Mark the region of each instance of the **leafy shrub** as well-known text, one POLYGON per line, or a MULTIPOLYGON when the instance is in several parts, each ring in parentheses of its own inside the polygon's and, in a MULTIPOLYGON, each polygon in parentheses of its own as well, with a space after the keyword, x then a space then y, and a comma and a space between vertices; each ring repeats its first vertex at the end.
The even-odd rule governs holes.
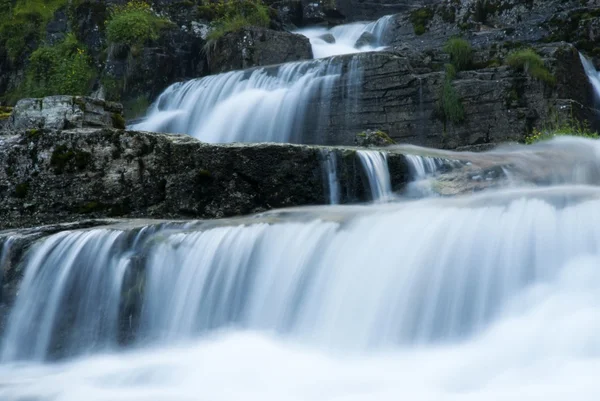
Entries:
POLYGON ((414 10, 410 15, 410 20, 413 25, 413 28, 416 35, 420 35, 424 34, 427 30, 427 26, 434 15, 434 11, 431 8, 425 7, 414 10))
POLYGON ((106 33, 108 41, 112 43, 127 45, 131 47, 135 47, 142 46, 146 41, 158 39, 160 30, 171 25, 169 20, 158 16, 154 13, 148 4, 142 1, 135 0, 121 6, 116 6, 112 8, 109 19, 106 24, 106 33))
POLYGON ((215 40, 221 37, 227 33, 237 31, 243 28, 251 26, 268 27, 271 20, 269 7, 264 4, 262 0, 220 0, 217 2, 211 3, 199 7, 200 14, 208 19, 212 20, 211 27, 212 28, 208 35, 208 40, 215 40))
POLYGON ((52 46, 43 46, 37 49, 31 54, 26 71, 24 86, 24 96, 41 97, 60 94, 69 95, 85 95, 90 88, 90 84, 95 74, 85 49, 77 40, 73 34, 68 34, 62 43, 52 46))
POLYGON ((3 2, 0 11, 0 44, 6 48, 7 54, 10 60, 14 62, 22 55, 27 52, 34 49, 44 36, 47 23, 53 18, 55 12, 62 7, 67 6, 68 0, 17 0, 14 5, 3 2))
POLYGON ((554 76, 549 71, 545 66, 542 58, 531 47, 526 49, 518 50, 509 54, 505 62, 507 65, 517 70, 523 71, 535 79, 545 82, 549 84, 554 84, 556 80, 554 76))
POLYGON ((456 37, 448 40, 444 47, 444 51, 450 56, 451 62, 456 68, 459 71, 469 68, 472 63, 473 57, 473 51, 471 46, 469 42, 461 38, 456 38, 456 37))
POLYGON ((546 128, 538 129, 534 129, 531 135, 527 136, 525 139, 525 144, 531 144, 542 141, 551 139, 557 136, 572 136, 583 137, 593 139, 599 139, 600 135, 591 129, 587 121, 582 122, 573 118, 562 121, 555 121, 546 128))

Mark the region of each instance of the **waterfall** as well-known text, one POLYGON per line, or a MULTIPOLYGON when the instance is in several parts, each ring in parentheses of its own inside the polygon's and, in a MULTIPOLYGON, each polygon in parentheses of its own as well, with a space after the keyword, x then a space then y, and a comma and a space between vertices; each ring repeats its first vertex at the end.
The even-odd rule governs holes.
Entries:
POLYGON ((388 168, 386 152, 366 150, 358 150, 357 154, 360 160, 369 183, 372 199, 376 201, 384 201, 389 200, 392 196, 391 182, 388 168))
POLYGON ((372 22, 359 22, 348 24, 339 25, 332 28, 316 27, 304 28, 296 31, 296 33, 302 34, 310 39, 313 51, 314 57, 319 58, 330 57, 336 55, 382 50, 385 46, 385 35, 390 28, 393 17, 391 14, 383 17, 376 21, 372 22), (356 42, 365 34, 370 34, 371 40, 369 43, 360 45, 356 42))
POLYGON ((150 229, 139 239, 142 231, 95 229, 58 233, 43 241, 31 252, 23 281, 3 345, 3 360, 44 359, 56 341, 71 354, 106 347, 115 347, 128 293, 122 285, 136 263, 143 273, 142 284, 132 283, 131 288, 143 295, 138 341, 182 341, 217 329, 254 330, 278 333, 306 344, 353 350, 417 344, 444 343, 464 339, 482 330, 504 313, 514 299, 531 286, 543 285, 559 278, 569 264, 589 255, 600 256, 600 239, 596 228, 600 223, 600 190, 592 187, 560 187, 525 191, 492 192, 465 199, 433 199, 416 202, 376 205, 369 208, 345 207, 336 215, 330 215, 326 207, 309 214, 301 209, 279 218, 275 212, 261 218, 227 222, 221 226, 183 225, 150 229))
POLYGON ((422 156, 418 155, 414 155, 406 154, 405 157, 410 167, 413 176, 413 180, 418 180, 423 179, 430 175, 436 173, 440 167, 444 164, 443 160, 439 158, 422 156))
POLYGON ((314 107, 318 102, 322 107, 330 102, 332 86, 341 78, 342 62, 336 59, 327 60, 292 63, 279 66, 232 72, 176 84, 166 89, 151 107, 146 120, 131 127, 132 129, 176 133, 186 133, 206 142, 216 143, 229 142, 302 142, 311 141, 308 133, 316 131, 322 118, 328 117, 325 113, 319 114, 320 108, 314 107))
POLYGON ((600 100, 600 73, 596 69, 592 62, 580 53, 579 54, 580 59, 590 83, 594 89, 595 94, 596 98, 596 102, 600 100))
POLYGON ((335 152, 325 149, 321 151, 323 171, 324 183, 326 183, 326 189, 328 193, 328 200, 329 204, 340 204, 340 184, 338 179, 337 166, 337 157, 335 152))
MULTIPOLYGON (((341 25, 328 30, 321 27, 298 31, 311 39, 313 50, 317 58, 330 57, 326 59, 306 61, 225 73, 172 85, 163 92, 148 110, 146 119, 129 127, 135 130, 189 134, 203 141, 213 143, 240 142, 267 142, 322 143, 324 138, 319 137, 321 126, 328 120, 334 87, 340 83, 345 61, 331 56, 381 49, 380 44, 392 18, 388 16, 374 22, 341 25), (372 34, 377 43, 373 46, 364 46, 359 49, 354 48, 355 41, 365 32, 372 34), (317 37, 329 32, 340 43, 330 44, 317 37)), ((362 77, 360 59, 353 57, 348 60, 343 82, 345 110, 350 114, 357 109, 362 77)))

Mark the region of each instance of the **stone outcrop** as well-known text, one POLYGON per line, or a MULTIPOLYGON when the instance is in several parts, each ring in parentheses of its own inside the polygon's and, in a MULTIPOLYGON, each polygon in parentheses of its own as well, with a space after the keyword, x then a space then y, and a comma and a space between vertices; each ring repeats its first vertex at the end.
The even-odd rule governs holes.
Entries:
MULTIPOLYGON (((210 218, 240 215, 282 207, 327 203, 323 181, 323 151, 338 152, 339 172, 344 202, 366 200, 370 197, 365 190, 368 186, 354 148, 324 148, 298 145, 256 144, 208 145, 186 136, 127 131, 105 128, 58 131, 36 130, 7 132, 0 140, 0 228, 36 225, 102 217, 210 218)), ((399 190, 408 180, 408 169, 402 154, 391 154, 388 161, 395 189, 399 190)))
POLYGON ((211 73, 217 73, 248 68, 256 66, 262 66, 311 59, 312 51, 309 40, 304 36, 287 32, 276 31, 263 28, 245 28, 239 31, 229 33, 208 45, 208 51, 209 69, 211 73))
MULTIPOLYGON (((441 90, 445 77, 443 66, 448 60, 446 55, 439 50, 426 53, 370 53, 344 57, 344 65, 349 65, 355 57, 359 58, 363 75, 359 90, 348 90, 348 80, 338 81, 331 104, 331 116, 323 130, 323 137, 316 140, 321 143, 351 146, 357 133, 370 129, 378 129, 385 132, 396 142, 446 148, 455 148, 512 141, 521 141, 536 127, 542 127, 559 118, 578 118, 592 123, 596 120, 591 107, 594 103, 594 92, 583 69, 576 48, 567 44, 539 46, 538 50, 557 79, 554 85, 539 81, 526 74, 501 65, 480 68, 460 72, 452 83, 464 107, 464 121, 459 123, 447 122, 439 113, 441 90), (349 112, 345 99, 348 92, 358 93, 358 109, 349 112)), ((317 103, 312 106, 317 110, 323 106, 317 103)))
POLYGON ((85 97, 61 96, 52 96, 41 99, 22 99, 15 106, 3 130, 33 130, 38 129, 57 130, 92 127, 100 127, 125 128, 121 104, 85 97))

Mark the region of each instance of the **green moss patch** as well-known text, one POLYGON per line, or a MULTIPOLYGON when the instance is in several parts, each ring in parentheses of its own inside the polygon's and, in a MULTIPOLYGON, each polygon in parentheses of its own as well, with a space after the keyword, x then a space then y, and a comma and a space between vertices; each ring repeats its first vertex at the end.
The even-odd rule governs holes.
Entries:
POLYGON ((507 65, 517 70, 523 71, 533 78, 552 85, 556 83, 556 79, 545 66, 544 62, 540 55, 530 48, 515 51, 508 55, 505 61, 507 65))
POLYGON ((88 167, 88 166, 91 161, 91 154, 88 152, 82 151, 67 147, 66 145, 59 145, 54 150, 51 156, 50 163, 51 167, 54 169, 55 174, 61 174, 70 169, 74 169, 83 170, 88 167))
POLYGON ((434 12, 431 8, 427 7, 423 7, 412 11, 410 15, 410 20, 413 25, 413 28, 416 35, 421 35, 427 32, 427 28, 429 23, 434 16, 434 12))
POLYGON ((12 107, 0 106, 0 120, 5 120, 9 118, 11 116, 13 108, 12 107))
POLYGON ((470 43, 466 39, 455 37, 448 40, 444 46, 444 50, 450 57, 451 63, 453 64, 457 71, 465 70, 469 68, 472 64, 473 60, 473 51, 470 43))

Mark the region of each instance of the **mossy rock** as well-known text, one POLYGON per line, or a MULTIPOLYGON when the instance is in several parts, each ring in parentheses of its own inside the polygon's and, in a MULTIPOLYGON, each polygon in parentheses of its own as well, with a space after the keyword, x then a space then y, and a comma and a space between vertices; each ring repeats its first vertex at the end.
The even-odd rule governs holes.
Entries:
POLYGON ((395 144, 395 141, 386 133, 380 130, 369 130, 356 134, 355 141, 354 141, 357 146, 361 146, 368 147, 373 146, 378 147, 387 146, 395 144))
POLYGON ((0 120, 6 120, 11 116, 13 108, 11 107, 4 106, 0 106, 0 120))
POLYGON ((91 160, 91 153, 70 148, 65 145, 59 145, 54 150, 51 156, 50 163, 51 166, 54 170, 55 174, 61 174, 70 169, 75 168, 79 170, 84 170, 89 164, 91 160))

